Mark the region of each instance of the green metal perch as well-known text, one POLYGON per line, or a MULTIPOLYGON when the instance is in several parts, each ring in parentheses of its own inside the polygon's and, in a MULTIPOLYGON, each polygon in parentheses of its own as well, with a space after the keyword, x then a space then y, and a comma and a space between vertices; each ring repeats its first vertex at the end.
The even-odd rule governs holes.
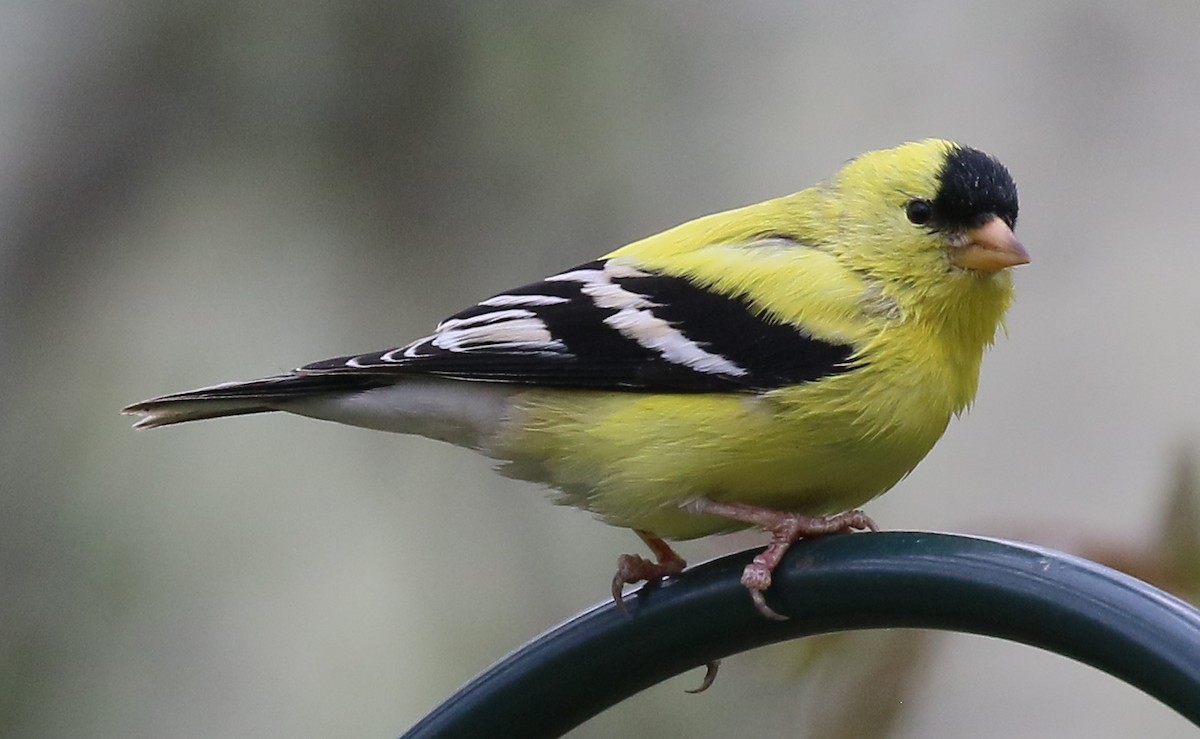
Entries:
POLYGON ((791 618, 785 622, 769 621, 756 612, 738 578, 755 551, 741 552, 702 564, 660 585, 647 586, 626 598, 629 614, 622 613, 610 602, 597 606, 527 644, 472 680, 408 731, 402 739, 560 736, 608 707, 660 681, 719 658, 767 644, 819 633, 878 628, 926 628, 987 635, 1039 647, 1096 667, 1150 694, 1200 726, 1200 610, 1143 582, 1095 563, 1048 549, 992 539, 919 532, 888 532, 827 537, 798 543, 782 561, 767 597, 771 608, 791 618))

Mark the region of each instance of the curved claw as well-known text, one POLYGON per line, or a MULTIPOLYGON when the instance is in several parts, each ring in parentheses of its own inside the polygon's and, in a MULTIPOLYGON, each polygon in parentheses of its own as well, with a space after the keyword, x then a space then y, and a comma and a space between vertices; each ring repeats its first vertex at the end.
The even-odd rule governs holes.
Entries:
POLYGON ((756 609, 762 615, 766 618, 776 621, 786 621, 790 618, 781 614, 772 609, 766 604, 765 599, 764 591, 750 588, 749 592, 756 609))
POLYGON ((612 599, 619 610, 624 614, 628 614, 628 610, 623 598, 623 588, 626 583, 621 571, 618 571, 613 578, 611 588, 612 599))
POLYGON ((706 671, 703 679, 701 685, 696 688, 684 691, 690 694, 698 694, 707 690, 714 682, 718 672, 721 662, 720 660, 715 660, 705 663, 706 671))

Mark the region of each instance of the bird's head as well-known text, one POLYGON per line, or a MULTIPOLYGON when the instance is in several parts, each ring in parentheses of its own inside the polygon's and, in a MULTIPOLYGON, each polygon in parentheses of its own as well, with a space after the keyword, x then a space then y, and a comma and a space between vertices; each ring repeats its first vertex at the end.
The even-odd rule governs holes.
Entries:
POLYGON ((978 150, 940 139, 929 139, 886 150, 869 152, 848 163, 831 181, 838 217, 838 255, 853 267, 888 282, 898 280, 915 286, 930 280, 943 280, 947 273, 987 278, 1029 261, 1028 255, 1013 233, 1018 213, 1017 187, 1005 167, 994 158, 978 150))

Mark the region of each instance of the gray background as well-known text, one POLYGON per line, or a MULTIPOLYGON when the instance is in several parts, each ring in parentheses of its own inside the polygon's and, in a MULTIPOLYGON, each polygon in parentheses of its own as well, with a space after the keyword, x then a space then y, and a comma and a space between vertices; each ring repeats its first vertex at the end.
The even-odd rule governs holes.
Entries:
MULTIPOLYGON (((1084 537, 1115 543, 1153 542, 1174 455, 1195 444, 1200 421, 1197 173, 1200 169, 1200 3, 708 3, 599 3, 41 2, 10 0, 0 6, 0 733, 7 736, 387 736, 399 733, 470 676, 527 639, 603 598, 617 553, 640 550, 636 536, 547 503, 535 487, 494 477, 486 461, 446 445, 283 417, 235 419, 149 433, 132 432, 117 408, 150 395, 279 371, 317 358, 402 344, 467 304, 701 214, 793 191, 826 176, 858 152, 936 134, 997 154, 1017 177, 1023 206, 1018 231, 1034 262, 1021 270, 1008 333, 986 359, 978 402, 909 478, 868 510, 885 527, 1084 537)), ((920 653, 921 675, 888 694, 885 678, 840 690, 838 680, 886 651, 849 640, 785 646, 733 658, 706 696, 683 695, 698 673, 657 686, 578 730, 577 736, 833 735, 813 715, 899 709, 891 737, 1192 736, 1192 729, 1162 706, 1096 671, 1034 650, 982 638, 875 635, 920 653)), ((748 535, 684 544, 694 561, 760 541, 748 535)))

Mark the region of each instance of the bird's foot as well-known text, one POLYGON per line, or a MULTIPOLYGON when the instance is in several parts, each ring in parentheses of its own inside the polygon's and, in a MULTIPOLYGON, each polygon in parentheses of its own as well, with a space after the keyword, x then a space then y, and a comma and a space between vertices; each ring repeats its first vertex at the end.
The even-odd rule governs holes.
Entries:
POLYGON ((861 511, 855 510, 831 516, 808 516, 742 504, 718 502, 700 498, 687 503, 686 508, 690 513, 716 515, 747 523, 771 533, 770 543, 743 571, 741 582, 747 589, 757 610, 766 618, 780 621, 788 619, 766 605, 764 593, 771 585, 773 572, 792 544, 801 538, 808 538, 855 530, 877 531, 878 527, 871 518, 861 511))
MULTIPOLYGON (((623 554, 619 556, 617 570, 612 582, 612 596, 615 603, 620 610, 627 612, 623 597, 623 585, 662 580, 666 577, 678 574, 686 567, 686 561, 675 552, 665 540, 645 530, 635 529, 635 533, 647 544, 655 558, 655 562, 635 554, 623 554)), ((713 684, 719 670, 720 660, 714 660, 705 664, 706 672, 699 687, 685 691, 692 694, 704 692, 713 684)))
POLYGON ((635 554, 622 554, 618 559, 617 571, 612 580, 612 594, 614 602, 622 611, 626 611, 623 596, 623 585, 658 580, 681 572, 687 564, 664 540, 647 531, 634 529, 636 534, 645 542, 655 556, 655 562, 635 554))

